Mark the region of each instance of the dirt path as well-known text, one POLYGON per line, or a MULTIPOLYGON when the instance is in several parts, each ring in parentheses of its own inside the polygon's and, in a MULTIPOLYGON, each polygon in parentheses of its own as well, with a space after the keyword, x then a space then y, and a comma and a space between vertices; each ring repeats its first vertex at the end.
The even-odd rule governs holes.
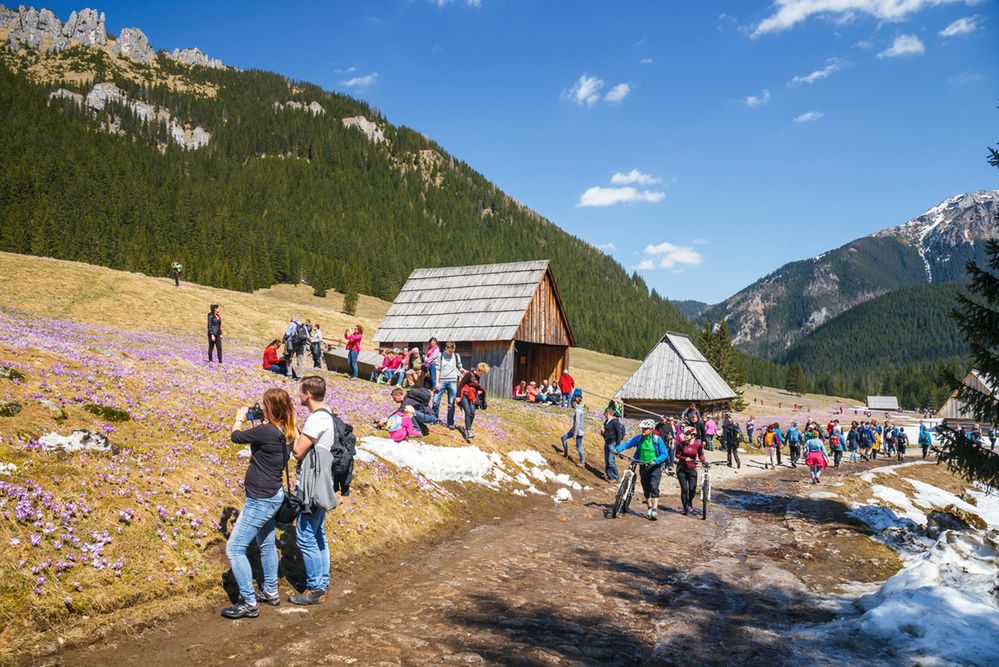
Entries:
POLYGON ((57 657, 58 664, 105 665, 247 664, 260 666, 333 664, 384 665, 461 664, 538 665, 738 664, 833 663, 817 648, 783 642, 782 629, 796 623, 827 620, 835 614, 819 592, 861 571, 874 580, 889 575, 893 564, 871 565, 870 540, 845 513, 847 505, 823 495, 840 475, 831 469, 823 486, 807 485, 807 469, 802 468, 734 477, 718 468, 714 509, 707 521, 679 515, 676 480, 668 477, 662 486, 667 510, 657 523, 632 515, 614 520, 604 517, 614 489, 605 485, 558 507, 543 497, 512 518, 469 517, 483 525, 436 545, 355 564, 350 573, 336 572, 334 589, 326 604, 306 610, 284 603, 278 608, 264 607, 259 618, 230 622, 219 617, 216 609, 201 609, 165 626, 57 657))

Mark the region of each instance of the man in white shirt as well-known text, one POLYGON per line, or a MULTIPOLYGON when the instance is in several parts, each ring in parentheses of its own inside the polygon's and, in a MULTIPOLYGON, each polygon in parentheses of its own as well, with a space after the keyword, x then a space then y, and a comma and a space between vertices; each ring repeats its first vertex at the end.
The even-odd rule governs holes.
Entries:
MULTIPOLYGON (((324 526, 326 510, 313 506, 311 513, 301 513, 296 521, 296 536, 306 573, 306 589, 301 593, 289 597, 289 602, 302 605, 318 604, 325 600, 330 581, 330 561, 324 526)), ((294 444, 292 453, 298 461, 302 460, 313 446, 331 451, 336 434, 331 411, 323 402, 326 391, 326 382, 321 376, 308 376, 303 378, 300 387, 300 403, 309 409, 309 414, 294 444)))

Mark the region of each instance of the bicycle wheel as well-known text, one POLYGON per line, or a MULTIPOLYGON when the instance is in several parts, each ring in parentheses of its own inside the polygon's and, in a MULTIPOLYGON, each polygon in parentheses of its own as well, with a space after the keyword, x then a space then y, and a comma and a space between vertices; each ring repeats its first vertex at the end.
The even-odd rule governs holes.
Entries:
POLYGON ((616 518, 620 514, 627 511, 627 506, 629 502, 634 482, 634 475, 633 471, 629 469, 624 472, 616 494, 615 501, 612 511, 612 518, 616 518))

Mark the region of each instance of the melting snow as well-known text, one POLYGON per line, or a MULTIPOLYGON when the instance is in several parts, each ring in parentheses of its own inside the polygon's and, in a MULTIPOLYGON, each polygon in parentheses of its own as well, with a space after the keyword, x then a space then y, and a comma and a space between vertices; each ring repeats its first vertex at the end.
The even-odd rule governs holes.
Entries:
POLYGON ((11 463, 0 463, 0 475, 5 475, 9 476, 17 472, 18 468, 15 464, 11 463))
POLYGON ((110 451, 111 447, 110 443, 104 435, 92 431, 82 430, 76 430, 66 437, 53 432, 43 435, 38 441, 46 450, 60 449, 67 452, 75 452, 85 450, 104 452, 110 451))

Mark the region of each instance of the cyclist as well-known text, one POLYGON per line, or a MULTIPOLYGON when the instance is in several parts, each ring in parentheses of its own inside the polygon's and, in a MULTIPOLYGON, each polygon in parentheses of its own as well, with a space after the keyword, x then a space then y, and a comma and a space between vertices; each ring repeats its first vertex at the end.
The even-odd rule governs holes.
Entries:
POLYGON ((684 439, 677 439, 675 454, 677 473, 681 493, 682 511, 685 516, 693 512, 693 499, 697 491, 697 461, 705 463, 703 444, 697 437, 697 429, 689 425, 683 430, 684 439))
POLYGON ((648 505, 646 516, 649 520, 655 521, 658 517, 659 487, 664 463, 671 464, 670 453, 662 439, 656 431, 656 423, 650 419, 645 419, 638 424, 642 432, 630 440, 615 447, 615 452, 619 453, 632 448, 637 448, 633 459, 641 464, 640 469, 640 479, 645 499, 648 505))

